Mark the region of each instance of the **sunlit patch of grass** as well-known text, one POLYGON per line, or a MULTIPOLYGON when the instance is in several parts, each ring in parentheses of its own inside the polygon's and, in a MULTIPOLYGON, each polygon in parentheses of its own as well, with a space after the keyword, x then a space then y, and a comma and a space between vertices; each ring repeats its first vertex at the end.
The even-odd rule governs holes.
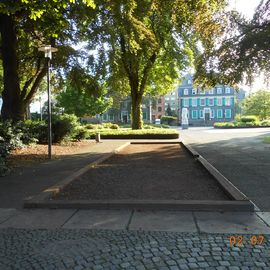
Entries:
POLYGON ((270 144, 270 137, 264 137, 263 139, 263 143, 268 144, 270 144))

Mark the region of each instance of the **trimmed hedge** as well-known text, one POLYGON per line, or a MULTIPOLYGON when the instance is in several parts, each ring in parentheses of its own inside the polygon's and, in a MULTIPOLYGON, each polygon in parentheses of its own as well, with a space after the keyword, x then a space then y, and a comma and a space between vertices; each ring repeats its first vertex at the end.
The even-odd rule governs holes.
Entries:
POLYGON ((176 124, 177 122, 177 117, 171 116, 162 116, 161 119, 161 124, 172 125, 172 124, 176 124))
POLYGON ((129 129, 111 130, 105 130, 91 131, 90 136, 90 138, 95 138, 96 132, 100 133, 102 139, 175 139, 179 138, 179 134, 176 130, 170 129, 159 129, 155 128, 157 129, 151 129, 133 130, 129 129))
POLYGON ((247 123, 254 123, 259 121, 258 117, 253 115, 246 115, 248 116, 243 116, 240 118, 240 122, 247 123))

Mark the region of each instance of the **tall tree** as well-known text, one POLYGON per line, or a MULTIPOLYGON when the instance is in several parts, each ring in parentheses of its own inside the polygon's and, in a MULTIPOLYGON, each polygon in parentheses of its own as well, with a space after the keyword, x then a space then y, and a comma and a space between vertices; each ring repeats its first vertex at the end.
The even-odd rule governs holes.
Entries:
POLYGON ((188 1, 182 0, 170 0, 166 1, 158 0, 151 1, 147 0, 127 0, 112 1, 100 0, 95 2, 98 16, 94 22, 87 22, 87 13, 80 26, 90 49, 94 50, 96 57, 88 63, 103 68, 105 78, 111 88, 124 90, 132 97, 132 129, 142 129, 142 119, 141 108, 142 98, 147 92, 153 95, 165 93, 172 89, 179 75, 179 71, 185 69, 196 53, 196 45, 199 39, 204 46, 211 46, 213 37, 218 33, 220 26, 218 22, 218 13, 224 6, 225 1, 209 0, 211 1, 197 0, 188 1))
MULTIPOLYGON (((38 89, 38 87, 46 73, 46 61, 41 53, 38 53, 38 46, 48 43, 52 45, 63 45, 60 52, 57 57, 57 63, 62 66, 70 61, 69 57, 72 52, 73 56, 75 52, 68 43, 67 39, 72 37, 72 26, 68 18, 69 4, 75 1, 71 0, 54 1, 54 0, 45 1, 35 0, 31 1, 25 0, 11 0, 0 2, 0 41, 1 51, 0 56, 3 69, 3 89, 2 94, 3 102, 1 115, 4 120, 11 119, 15 121, 24 119, 25 111, 38 89)), ((86 4, 93 7, 93 0, 82 0, 86 4)))
POLYGON ((247 115, 254 115, 258 116, 261 120, 270 118, 270 91, 262 90, 260 90, 252 95, 245 99, 243 103, 244 113, 247 115))
POLYGON ((100 114, 107 110, 112 104, 112 98, 107 98, 107 93, 106 84, 100 84, 96 79, 96 78, 88 74, 84 74, 84 70, 76 71, 73 70, 69 75, 67 81, 65 85, 65 90, 60 92, 56 97, 57 101, 56 106, 63 108, 65 112, 70 114, 74 114, 79 117, 88 116, 95 116, 96 114, 100 114), (72 79, 72 76, 77 76, 76 80, 72 79), (77 79, 79 83, 75 83, 77 79))
POLYGON ((197 58, 197 72, 194 79, 203 84, 214 85, 221 83, 236 85, 242 82, 250 84, 259 73, 264 73, 266 78, 269 77, 270 65, 270 49, 269 45, 270 35, 270 0, 262 0, 256 10, 252 19, 248 19, 242 16, 237 11, 228 12, 224 17, 224 33, 221 39, 218 39, 214 47, 206 48, 199 58, 197 58))

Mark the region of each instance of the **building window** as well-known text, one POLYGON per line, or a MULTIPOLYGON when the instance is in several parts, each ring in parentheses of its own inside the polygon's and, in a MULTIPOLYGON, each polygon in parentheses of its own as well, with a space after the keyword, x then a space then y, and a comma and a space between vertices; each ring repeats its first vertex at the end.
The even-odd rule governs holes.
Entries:
POLYGON ((211 118, 215 118, 215 110, 213 109, 211 109, 211 113, 210 116, 211 118))
POLYGON ((169 97, 165 97, 165 100, 170 100, 170 98, 169 97))
POLYGON ((191 80, 188 80, 188 84, 190 85, 191 84, 191 80))
POLYGON ((213 89, 209 89, 208 92, 210 94, 214 94, 214 90, 213 89))
POLYGON ((201 88, 198 90, 199 94, 204 95, 205 94, 205 90, 202 88, 201 88))
POLYGON ((225 118, 231 118, 231 109, 226 109, 225 112, 225 118))
POLYGON ((217 106, 222 106, 222 98, 217 98, 217 106))
POLYGON ((161 112, 162 111, 162 107, 158 107, 158 112, 161 112))
POLYGON ((192 119, 197 119, 198 117, 198 111, 196 110, 192 110, 192 119))
POLYGON ((159 105, 162 101, 161 98, 159 98, 158 101, 159 105))
POLYGON ((113 114, 109 114, 109 119, 107 120, 112 121, 114 120, 114 115, 113 114))
POLYGON ((188 95, 188 89, 184 89, 184 95, 188 95))
POLYGON ((230 106, 231 104, 230 97, 227 97, 225 100, 225 104, 226 106, 230 106))
POLYGON ((188 99, 184 99, 183 101, 184 107, 189 107, 189 100, 188 99))
POLYGON ((230 87, 226 87, 225 89, 225 93, 228 94, 232 93, 231 92, 231 91, 230 87))
POLYGON ((192 100, 192 106, 195 107, 197 106, 197 100, 198 99, 194 98, 192 100))
POLYGON ((200 110, 200 118, 204 118, 203 111, 204 110, 200 110))
POLYGON ((223 113, 222 109, 218 109, 217 112, 217 118, 222 118, 223 117, 223 113))
POLYGON ((106 113, 102 115, 102 119, 105 121, 107 121, 107 114, 106 113))
POLYGON ((196 95, 197 94, 197 90, 196 89, 192 89, 192 95, 196 95))
POLYGON ((223 88, 219 87, 217 89, 217 94, 222 94, 222 89, 223 88))
POLYGON ((201 106, 205 106, 205 98, 201 98, 200 100, 200 104, 201 106))
POLYGON ((209 106, 214 106, 214 99, 213 98, 209 98, 208 100, 209 106))

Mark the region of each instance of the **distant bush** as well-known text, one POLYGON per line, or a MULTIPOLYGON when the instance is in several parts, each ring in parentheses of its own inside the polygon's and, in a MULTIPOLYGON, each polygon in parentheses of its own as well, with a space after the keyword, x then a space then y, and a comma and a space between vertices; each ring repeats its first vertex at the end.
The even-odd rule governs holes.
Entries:
POLYGON ((162 116, 161 119, 161 124, 171 125, 173 124, 177 124, 177 117, 171 116, 162 116))
POLYGON ((240 119, 240 121, 244 123, 248 123, 259 122, 259 120, 257 116, 252 115, 248 115, 246 116, 242 116, 240 119))
POLYGON ((78 128, 79 124, 78 119, 75 115, 63 114, 65 115, 55 116, 52 119, 52 124, 53 142, 55 143, 59 143, 63 141, 64 140, 72 138, 76 135, 76 128, 78 128))
MULTIPOLYGON (((101 136, 101 138, 106 139, 175 139, 179 137, 179 133, 176 130, 172 129, 154 128, 156 129, 145 129, 139 130, 123 129, 115 130, 109 129, 105 129, 99 130, 99 132, 101 136)), ((93 138, 95 137, 96 131, 90 131, 90 137, 93 138)))
POLYGON ((75 133, 73 136, 73 139, 77 141, 83 140, 89 138, 89 132, 90 134, 89 130, 82 126, 80 126, 76 128, 75 133))
POLYGON ((21 130, 17 125, 13 125, 12 123, 7 121, 8 122, 0 122, 0 176, 6 175, 9 171, 9 169, 6 163, 7 158, 9 155, 11 150, 12 150, 18 147, 23 147, 24 145, 21 139, 23 135, 22 131, 21 130))

